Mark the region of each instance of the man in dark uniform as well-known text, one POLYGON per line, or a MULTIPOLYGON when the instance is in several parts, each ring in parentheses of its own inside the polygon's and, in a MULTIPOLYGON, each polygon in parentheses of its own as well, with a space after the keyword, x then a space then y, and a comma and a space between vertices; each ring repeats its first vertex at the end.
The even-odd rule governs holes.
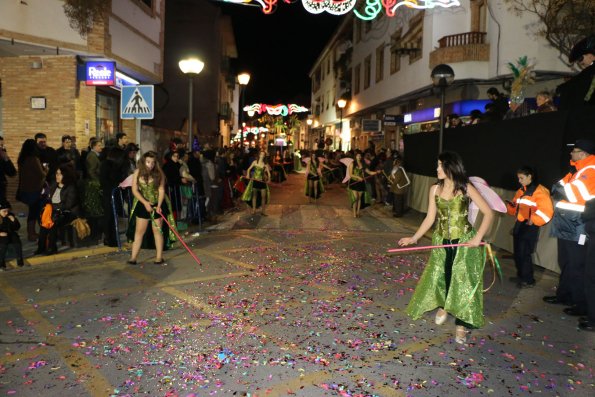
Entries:
POLYGON ((590 35, 577 43, 572 49, 568 59, 572 63, 577 62, 582 71, 564 83, 558 86, 557 91, 560 97, 560 101, 559 110, 573 110, 585 106, 595 106, 595 35, 590 35))

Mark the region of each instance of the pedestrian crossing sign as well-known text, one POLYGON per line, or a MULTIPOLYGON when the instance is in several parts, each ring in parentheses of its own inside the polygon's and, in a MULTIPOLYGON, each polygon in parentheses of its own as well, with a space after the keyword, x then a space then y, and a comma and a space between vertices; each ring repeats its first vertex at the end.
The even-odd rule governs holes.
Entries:
POLYGON ((121 105, 120 107, 122 119, 154 119, 154 85, 136 85, 134 86, 122 86, 121 97, 121 105))

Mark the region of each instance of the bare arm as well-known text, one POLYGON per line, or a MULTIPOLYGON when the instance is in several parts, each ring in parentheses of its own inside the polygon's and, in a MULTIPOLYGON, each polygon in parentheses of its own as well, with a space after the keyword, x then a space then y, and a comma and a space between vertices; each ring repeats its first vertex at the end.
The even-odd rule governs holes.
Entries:
POLYGON ((421 224, 418 229, 412 237, 406 237, 399 240, 398 244, 401 246, 405 246, 409 245, 416 244, 419 239, 431 228, 434 223, 436 215, 436 205, 434 197, 435 197, 438 185, 435 185, 430 188, 429 197, 428 211, 426 216, 424 220, 421 224))
POLYGON ((493 212, 486 201, 472 184, 467 184, 467 193, 473 202, 477 205, 483 216, 482 222, 479 228, 478 228, 476 236, 467 243, 471 246, 474 247, 480 246, 479 245, 487 232, 492 223, 494 215, 493 212))
POLYGON ((250 173, 254 166, 256 162, 254 160, 249 167, 246 172, 246 177, 249 178, 250 178, 250 173))

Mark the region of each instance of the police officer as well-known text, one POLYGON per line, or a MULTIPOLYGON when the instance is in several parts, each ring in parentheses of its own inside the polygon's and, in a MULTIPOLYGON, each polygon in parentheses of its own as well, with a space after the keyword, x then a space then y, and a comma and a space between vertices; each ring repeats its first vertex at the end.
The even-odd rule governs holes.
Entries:
POLYGON ((582 139, 576 141, 571 152, 571 159, 570 164, 574 169, 552 187, 552 196, 555 206, 552 228, 552 236, 558 238, 558 263, 561 270, 558 287, 555 296, 547 296, 543 298, 544 302, 571 306, 563 310, 568 315, 581 316, 587 314, 587 303, 584 285, 585 265, 587 251, 586 246, 587 238, 585 230, 585 224, 581 217, 585 209, 586 202, 595 196, 595 143, 590 140, 582 139))

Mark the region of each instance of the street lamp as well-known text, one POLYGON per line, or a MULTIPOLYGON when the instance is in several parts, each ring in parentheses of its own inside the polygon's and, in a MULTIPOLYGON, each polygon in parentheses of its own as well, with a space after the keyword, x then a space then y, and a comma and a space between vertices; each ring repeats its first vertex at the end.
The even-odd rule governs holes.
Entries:
POLYGON ((439 140, 438 153, 442 152, 443 143, 444 121, 445 93, 446 87, 450 85, 454 80, 455 75, 453 69, 449 65, 443 64, 439 64, 432 70, 431 75, 432 80, 435 87, 439 87, 441 92, 440 109, 440 125, 439 140))
POLYGON ((340 132, 339 136, 341 140, 342 138, 341 139, 342 130, 342 118, 343 108, 346 106, 347 102, 345 99, 341 98, 337 101, 337 106, 339 107, 340 111, 340 132))
POLYGON ((193 139, 192 127, 193 121, 193 78, 199 74, 203 70, 204 66, 203 62, 197 58, 187 58, 179 61, 179 67, 183 73, 189 77, 189 93, 188 128, 188 140, 189 150, 192 151, 193 139))
POLYGON ((311 128, 313 121, 310 117, 306 121, 308 127, 307 128, 307 141, 306 139, 307 145, 307 147, 308 151, 311 147, 311 145, 310 138, 311 128))
POLYGON ((240 85, 240 102, 239 117, 238 124, 241 129, 240 142, 242 151, 244 147, 244 135, 242 123, 243 119, 243 115, 244 99, 245 88, 250 80, 250 74, 246 73, 242 73, 238 75, 238 82, 240 85))

